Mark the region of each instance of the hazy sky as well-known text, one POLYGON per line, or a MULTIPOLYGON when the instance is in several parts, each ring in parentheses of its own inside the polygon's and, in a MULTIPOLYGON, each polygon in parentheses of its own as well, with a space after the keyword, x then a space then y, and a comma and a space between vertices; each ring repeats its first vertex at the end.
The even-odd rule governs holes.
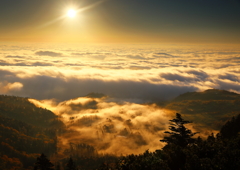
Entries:
POLYGON ((0 0, 0 41, 25 41, 44 42, 48 41, 55 42, 70 42, 107 43, 132 43, 191 43, 223 43, 225 44, 240 43, 240 0, 172 0, 168 1, 164 0, 109 0, 105 1, 95 0, 0 0), (71 8, 78 10, 76 17, 72 18, 67 17, 65 13, 71 8))

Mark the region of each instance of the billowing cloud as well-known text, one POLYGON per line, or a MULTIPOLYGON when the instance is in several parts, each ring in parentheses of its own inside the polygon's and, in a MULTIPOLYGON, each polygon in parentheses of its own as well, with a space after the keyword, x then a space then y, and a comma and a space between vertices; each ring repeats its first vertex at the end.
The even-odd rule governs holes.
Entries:
POLYGON ((127 102, 121 103, 112 102, 111 99, 105 97, 101 98, 95 98, 83 97, 58 103, 46 101, 38 101, 34 99, 28 99, 38 106, 47 108, 59 115, 65 123, 69 130, 75 133, 62 134, 59 138, 62 147, 66 146, 66 141, 68 141, 67 143, 87 143, 95 147, 99 152, 104 153, 124 154, 137 153, 141 153, 148 149, 153 151, 162 147, 164 144, 159 141, 163 136, 168 124, 168 120, 172 117, 172 113, 166 110, 161 109, 154 105, 144 105, 131 103, 127 102))
POLYGON ((227 73, 229 74, 219 75, 220 80, 221 79, 224 79, 233 81, 238 82, 240 81, 239 77, 233 74, 231 74, 227 73))
POLYGON ((208 74, 205 72, 201 70, 188 70, 190 71, 186 71, 186 73, 191 74, 192 74, 197 78, 201 79, 203 81, 208 78, 208 74))
POLYGON ((154 53, 152 56, 152 57, 157 58, 173 58, 176 57, 167 53, 154 53))
POLYGON ((141 60, 145 60, 146 58, 141 55, 127 55, 126 57, 130 59, 141 60))
POLYGON ((36 63, 32 63, 31 66, 53 66, 53 64, 52 63, 42 62, 34 62, 36 63))
POLYGON ((166 79, 167 80, 171 80, 175 81, 173 80, 182 81, 188 81, 186 82, 196 81, 196 78, 194 77, 181 75, 179 74, 165 73, 163 73, 159 75, 161 76, 161 77, 166 79))
POLYGON ((11 83, 3 82, 4 83, 0 83, 0 92, 4 94, 11 94, 13 91, 13 93, 17 91, 20 91, 22 88, 23 86, 24 85, 18 82, 11 83))
POLYGON ((219 87, 217 88, 221 89, 225 89, 231 91, 240 92, 240 81, 233 81, 226 79, 228 80, 224 79, 226 80, 218 80, 217 82, 219 87))
POLYGON ((8 58, 20 58, 21 59, 26 57, 22 56, 13 56, 9 55, 5 57, 8 58))
POLYGON ((62 55, 63 54, 51 51, 39 51, 35 52, 35 54, 41 56, 45 56, 58 57, 62 55))

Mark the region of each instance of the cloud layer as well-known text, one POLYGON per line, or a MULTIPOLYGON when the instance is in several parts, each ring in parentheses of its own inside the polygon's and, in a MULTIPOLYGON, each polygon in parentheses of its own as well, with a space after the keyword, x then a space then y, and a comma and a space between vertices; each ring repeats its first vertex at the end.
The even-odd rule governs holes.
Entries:
POLYGON ((0 46, 0 53, 1 57, 0 64, 0 70, 1 84, 16 83, 22 84, 21 88, 9 90, 5 91, 5 94, 14 94, 39 99, 44 99, 55 98, 62 101, 85 95, 91 92, 99 92, 117 98, 122 98, 148 100, 166 100, 171 99, 180 94, 191 91, 199 91, 211 88, 216 88, 240 92, 239 84, 240 70, 239 72, 240 55, 240 51, 231 47, 220 48, 215 47, 209 48, 186 46, 176 47, 178 46, 168 47, 162 46, 136 45, 122 46, 124 45, 94 46, 87 45, 71 46, 32 45, 10 46, 0 46))
POLYGON ((200 91, 213 88, 222 89, 240 93, 240 71, 239 67, 240 59, 240 53, 239 48, 214 46, 210 47, 197 46, 173 46, 151 45, 69 45, 38 44, 11 45, 0 45, 0 92, 3 94, 20 96, 34 98, 38 100, 44 100, 42 105, 37 101, 32 101, 51 110, 62 117, 70 129, 74 130, 70 137, 63 136, 62 141, 80 141, 92 144, 100 151, 126 154, 131 152, 138 153, 142 152, 147 149, 157 149, 163 145, 158 141, 162 136, 163 132, 167 127, 167 123, 174 113, 158 108, 154 105, 143 105, 143 103, 150 102, 154 102, 172 99, 185 92, 200 91), (92 98, 82 97, 92 92, 97 93, 101 93, 110 97, 104 98, 92 98))

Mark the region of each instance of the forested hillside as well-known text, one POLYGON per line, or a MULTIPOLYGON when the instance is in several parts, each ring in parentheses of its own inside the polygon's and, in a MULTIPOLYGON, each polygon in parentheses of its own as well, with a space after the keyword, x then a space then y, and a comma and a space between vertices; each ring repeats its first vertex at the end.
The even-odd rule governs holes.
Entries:
POLYGON ((22 121, 32 125, 46 128, 47 127, 51 127, 52 124, 57 120, 57 116, 53 113, 50 111, 46 109, 36 107, 36 106, 28 101, 28 98, 17 97, 15 96, 10 96, 0 95, 0 115, 22 121))
POLYGON ((240 114, 240 95, 229 91, 213 89, 211 89, 201 92, 193 92, 185 93, 179 96, 172 100, 165 103, 159 103, 160 106, 174 111, 183 114, 186 118, 190 120, 194 120, 194 123, 203 123, 210 128, 215 130, 219 130, 226 122, 226 121, 239 114, 240 114))
POLYGON ((0 165, 1 169, 27 168, 33 166, 33 163, 38 155, 43 152, 49 155, 53 154, 56 150, 57 146, 57 141, 56 130, 61 127, 63 127, 63 123, 57 119, 56 115, 54 115, 51 111, 37 107, 28 101, 28 99, 14 96, 6 96, 0 95, 0 151, 0 165))

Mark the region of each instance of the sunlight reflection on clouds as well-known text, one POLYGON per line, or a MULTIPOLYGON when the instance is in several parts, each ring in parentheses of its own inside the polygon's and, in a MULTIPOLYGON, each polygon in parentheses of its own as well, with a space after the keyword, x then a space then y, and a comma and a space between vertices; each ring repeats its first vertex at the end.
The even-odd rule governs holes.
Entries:
MULTIPOLYGON (((148 93, 155 90, 160 91, 168 86, 174 89, 181 87, 183 91, 177 90, 175 95, 169 94, 170 97, 162 97, 162 99, 168 99, 188 91, 203 90, 210 88, 221 88, 238 92, 239 78, 239 74, 240 50, 228 47, 224 48, 214 47, 176 46, 146 45, 65 45, 47 44, 49 45, 36 44, 18 45, 1 46, 1 61, 0 63, 2 71, 13 73, 11 80, 3 77, 2 81, 9 81, 10 83, 19 82, 23 84, 22 92, 17 94, 38 98, 53 98, 58 97, 52 92, 58 86, 63 90, 56 90, 63 96, 70 88, 79 86, 83 90, 76 90, 76 94, 71 97, 76 97, 96 91, 102 92, 117 97, 124 97, 121 92, 124 90, 130 92, 124 94, 128 97, 145 98, 147 94, 143 95, 135 89, 142 91, 144 90, 148 93), (45 96, 41 94, 33 93, 36 87, 41 89, 39 85, 35 87, 31 86, 34 80, 43 86, 51 88, 45 91, 52 91, 45 96), (45 80, 46 79, 51 82, 53 86, 47 86, 45 80), (152 87, 154 90, 147 89, 152 87), (26 90, 25 86, 29 87, 26 90), (57 85, 56 82, 61 83, 57 85)), ((161 97, 152 97, 160 100, 161 97)), ((72 96, 67 95, 66 100, 72 96)), ((160 96, 162 93, 155 92, 160 96)), ((62 96, 60 100, 64 99, 62 96)), ((166 96, 167 94, 161 95, 166 96)))

